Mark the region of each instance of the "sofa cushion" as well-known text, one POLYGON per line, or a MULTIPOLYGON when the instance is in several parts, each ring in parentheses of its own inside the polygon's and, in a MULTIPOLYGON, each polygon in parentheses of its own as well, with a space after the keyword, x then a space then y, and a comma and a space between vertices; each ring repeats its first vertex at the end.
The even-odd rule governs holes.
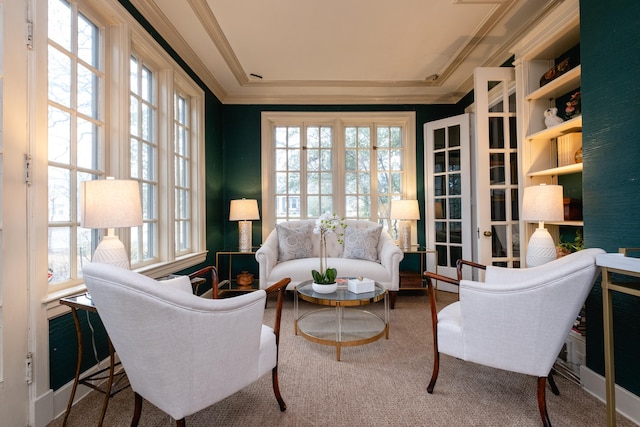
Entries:
POLYGON ((379 261, 377 248, 379 239, 382 229, 382 224, 374 228, 364 229, 358 229, 351 227, 346 228, 344 236, 343 258, 360 259, 371 261, 379 261))
MULTIPOLYGON (((364 260, 357 259, 337 258, 328 258, 328 267, 336 268, 338 276, 342 278, 363 276, 378 282, 387 288, 392 280, 392 275, 382 264, 364 260)), ((300 283, 312 279, 311 271, 319 269, 319 258, 306 258, 277 263, 273 268, 268 278, 269 283, 277 278, 287 277, 291 278, 291 283, 287 288, 292 289, 300 283)))
POLYGON ((278 261, 285 261, 303 258, 310 258, 313 254, 313 246, 311 238, 311 232, 312 226, 309 224, 294 229, 282 224, 276 224, 276 227, 278 239, 278 261))

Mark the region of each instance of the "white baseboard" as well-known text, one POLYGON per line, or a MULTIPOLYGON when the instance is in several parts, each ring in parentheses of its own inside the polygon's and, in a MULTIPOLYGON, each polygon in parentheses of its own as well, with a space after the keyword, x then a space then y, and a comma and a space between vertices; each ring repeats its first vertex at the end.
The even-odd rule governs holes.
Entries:
MULTIPOLYGON (((617 412, 640 426, 640 397, 617 385, 616 386, 616 408, 617 412)), ((603 402, 606 402, 606 395, 605 378, 584 366, 580 366, 580 377, 583 388, 588 392, 603 402)))
POLYGON ((34 406, 33 423, 34 427, 44 427, 48 425, 54 418, 53 405, 54 396, 53 390, 50 389, 42 395, 37 398, 34 406))
MULTIPOLYGON (((65 413, 66 409, 73 385, 73 380, 55 391, 51 390, 36 399, 35 406, 35 427, 44 427, 52 421, 65 413)), ((74 405, 94 390, 86 386, 79 384, 74 397, 74 405)), ((107 358, 98 365, 96 365, 81 374, 83 377, 96 372, 109 365, 109 359, 107 358)), ((122 368, 120 366, 116 368, 115 373, 119 372, 122 368)), ((118 361, 117 354, 116 361, 118 361)))

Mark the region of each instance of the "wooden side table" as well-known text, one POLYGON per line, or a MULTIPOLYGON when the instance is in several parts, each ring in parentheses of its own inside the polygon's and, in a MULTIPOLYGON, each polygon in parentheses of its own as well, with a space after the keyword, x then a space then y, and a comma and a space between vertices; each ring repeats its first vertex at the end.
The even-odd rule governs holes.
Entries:
POLYGON ((605 373, 607 418, 607 426, 616 426, 615 380, 614 346, 612 292, 619 292, 640 297, 640 281, 612 283, 612 273, 640 278, 640 259, 626 256, 628 251, 640 251, 640 249, 621 249, 619 254, 602 254, 597 256, 596 262, 602 269, 602 284, 604 339, 605 373))
MULTIPOLYGON (((434 254, 435 258, 435 273, 438 274, 438 253, 436 250, 427 248, 416 247, 415 249, 405 250, 403 251, 405 255, 410 254, 408 255, 414 254, 419 256, 420 262, 420 268, 418 272, 408 271, 400 271, 400 290, 427 290, 423 276, 424 271, 428 268, 428 262, 427 258, 428 254, 434 254), (403 277, 405 283, 403 286, 403 277)), ((437 291, 437 281, 435 284, 437 291)))
MULTIPOLYGON (((221 262, 224 262, 226 257, 226 266, 227 278, 223 279, 221 275, 219 285, 219 291, 221 294, 228 293, 240 293, 249 292, 254 290, 253 285, 247 286, 239 286, 236 279, 233 276, 233 258, 237 257, 250 255, 255 262, 255 252, 253 249, 250 251, 228 250, 216 252, 216 268, 219 274, 221 274, 221 262)), ((254 277, 253 280, 254 284, 258 279, 258 277, 254 277)))
POLYGON ((109 367, 100 370, 94 373, 81 377, 81 368, 83 353, 83 349, 82 330, 78 315, 78 310, 84 310, 89 312, 98 313, 89 293, 78 295, 60 299, 60 304, 70 307, 76 328, 78 352, 76 372, 72 389, 67 406, 62 426, 66 425, 67 420, 71 410, 78 384, 82 384, 100 392, 105 394, 103 401, 101 413, 98 422, 98 427, 102 426, 105 414, 107 409, 109 398, 130 386, 128 382, 114 388, 122 379, 127 378, 124 370, 115 373, 116 366, 120 365, 120 362, 115 363, 115 352, 111 341, 107 335, 109 351, 109 367), (99 383, 106 379, 107 381, 106 385, 103 389, 99 383))

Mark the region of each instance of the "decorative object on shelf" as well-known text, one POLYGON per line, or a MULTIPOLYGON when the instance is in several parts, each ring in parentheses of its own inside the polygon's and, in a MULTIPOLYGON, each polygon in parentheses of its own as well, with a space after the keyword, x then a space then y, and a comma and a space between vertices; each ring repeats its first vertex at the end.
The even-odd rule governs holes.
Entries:
POLYGON ((563 122, 565 121, 557 115, 558 109, 555 107, 551 107, 553 108, 549 108, 544 111, 544 116, 545 126, 548 128, 558 125, 563 122))
POLYGON ((253 283, 253 274, 248 272, 249 271, 243 271, 237 275, 237 283, 239 288, 251 288, 253 283))
POLYGON ((103 237, 92 257, 93 262, 105 263, 128 269, 130 268, 130 261, 129 256, 123 244, 114 233, 114 228, 141 226, 143 221, 139 183, 134 180, 118 180, 111 178, 101 180, 93 180, 81 182, 80 194, 81 198, 81 227, 98 229, 107 228, 107 235, 103 237))
POLYGON ((581 92, 577 91, 571 95, 570 100, 566 103, 565 114, 566 119, 568 120, 577 116, 581 114, 581 92))
POLYGON ((583 154, 582 147, 580 147, 575 153, 574 157, 575 163, 582 163, 583 161, 583 154))
POLYGON ((337 274, 337 269, 328 267, 326 241, 327 234, 331 233, 335 233, 338 239, 338 243, 342 244, 343 240, 344 232, 346 225, 343 218, 338 217, 335 213, 331 215, 327 212, 318 217, 313 232, 320 235, 320 249, 319 253, 320 265, 320 271, 312 270, 312 275, 314 283, 314 291, 316 284, 323 285, 338 285, 335 281, 337 274))
POLYGON ((578 227, 575 232, 575 237, 573 242, 566 242, 560 241, 557 246, 563 254, 567 254, 579 251, 584 249, 584 244, 582 230, 578 227))
POLYGON ((563 198, 564 219, 565 221, 574 220, 572 221, 578 220, 582 220, 582 200, 578 199, 570 198, 563 198))
POLYGON ((573 68, 578 65, 571 57, 567 57, 555 65, 543 74, 539 82, 541 87, 552 81, 573 68))
POLYGON ((420 214, 418 202, 417 200, 392 200, 391 205, 390 219, 394 220, 398 220, 398 245, 402 250, 406 251, 411 249, 411 220, 420 220, 420 214))
POLYGON ((582 143, 582 132, 571 132, 557 137, 557 143, 558 167, 570 165, 582 162, 576 161, 576 150, 581 149, 582 143))
POLYGON ((232 200, 231 199, 229 219, 231 221, 238 221, 239 239, 239 251, 251 251, 252 245, 252 225, 251 221, 260 219, 257 200, 253 199, 244 199, 232 200))
POLYGON ((545 221, 564 221, 563 194, 563 188, 559 185, 550 185, 542 184, 524 188, 522 212, 521 218, 525 221, 538 221, 539 226, 530 238, 527 248, 526 262, 528 267, 538 266, 550 261, 556 259, 556 247, 552 237, 544 226, 545 221))

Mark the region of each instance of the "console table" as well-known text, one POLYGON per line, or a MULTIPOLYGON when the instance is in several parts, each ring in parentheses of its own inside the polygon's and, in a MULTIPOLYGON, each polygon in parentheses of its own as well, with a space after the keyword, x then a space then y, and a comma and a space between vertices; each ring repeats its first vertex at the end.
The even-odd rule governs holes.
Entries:
POLYGON ((639 249, 621 249, 619 254, 601 254, 596 257, 596 264, 602 268, 602 284, 604 339, 605 373, 606 389, 607 426, 616 426, 615 379, 614 346, 612 292, 619 292, 640 297, 640 283, 637 281, 612 283, 612 273, 640 278, 640 259, 626 256, 629 251, 640 251, 639 249))

